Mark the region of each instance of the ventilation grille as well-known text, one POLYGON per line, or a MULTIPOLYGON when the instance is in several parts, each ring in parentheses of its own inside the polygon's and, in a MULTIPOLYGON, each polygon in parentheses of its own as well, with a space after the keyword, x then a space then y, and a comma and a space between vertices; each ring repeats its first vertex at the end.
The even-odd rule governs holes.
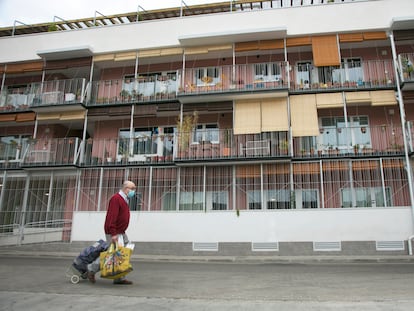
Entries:
POLYGON ((314 242, 313 245, 313 250, 316 251, 341 251, 341 242, 314 242))
POLYGON ((376 241, 376 250, 379 251, 396 251, 405 250, 405 245, 404 241, 376 241))
POLYGON ((251 243, 252 251, 279 251, 279 243, 277 242, 253 242, 251 243))
POLYGON ((193 242, 193 251, 218 251, 218 242, 193 242))

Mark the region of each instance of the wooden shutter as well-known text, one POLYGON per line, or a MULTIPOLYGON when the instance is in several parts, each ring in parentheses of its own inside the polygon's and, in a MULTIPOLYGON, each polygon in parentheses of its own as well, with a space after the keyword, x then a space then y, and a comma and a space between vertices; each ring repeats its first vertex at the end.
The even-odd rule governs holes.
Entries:
POLYGON ((312 49, 313 55, 314 65, 318 67, 323 66, 340 66, 340 56, 339 52, 337 39, 336 35, 331 35, 329 36, 322 36, 312 37, 312 49))

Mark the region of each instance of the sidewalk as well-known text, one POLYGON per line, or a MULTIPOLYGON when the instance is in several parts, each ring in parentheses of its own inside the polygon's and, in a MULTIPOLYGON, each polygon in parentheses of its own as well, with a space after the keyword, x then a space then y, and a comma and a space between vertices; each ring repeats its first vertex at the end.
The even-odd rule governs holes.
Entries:
MULTIPOLYGON (((384 263, 414 263, 414 256, 406 255, 378 255, 364 256, 328 255, 300 256, 261 255, 249 256, 225 256, 204 254, 192 256, 162 255, 140 254, 136 249, 132 256, 132 260, 137 261, 179 262, 216 262, 239 263, 282 263, 286 264, 293 263, 384 263)), ((88 246, 90 243, 43 243, 41 244, 30 244, 18 246, 0 246, 0 256, 19 257, 47 257, 76 258, 84 247, 88 246)))

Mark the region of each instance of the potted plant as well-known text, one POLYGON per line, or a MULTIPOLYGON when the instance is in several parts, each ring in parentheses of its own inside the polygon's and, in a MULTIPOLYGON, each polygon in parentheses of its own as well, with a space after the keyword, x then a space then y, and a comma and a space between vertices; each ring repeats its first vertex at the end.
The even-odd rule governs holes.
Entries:
POLYGON ((289 144, 287 140, 282 140, 281 142, 280 140, 279 146, 280 154, 283 155, 287 155, 288 152, 289 144))
POLYGON ((412 73, 414 69, 412 62, 406 57, 403 57, 401 60, 402 66, 402 70, 404 79, 406 79, 410 78, 412 73))
POLYGON ((231 143, 231 130, 229 129, 225 129, 223 132, 223 144, 224 144, 222 152, 223 152, 223 156, 227 156, 226 157, 230 155, 231 143))
POLYGON ((188 150, 190 143, 191 135, 193 131, 197 124, 198 118, 198 114, 195 110, 192 115, 188 115, 184 116, 182 120, 178 116, 177 123, 178 138, 179 146, 179 151, 181 152, 185 152, 188 150))
POLYGON ((360 146, 358 145, 360 144, 356 144, 353 146, 354 152, 355 154, 359 153, 360 146))

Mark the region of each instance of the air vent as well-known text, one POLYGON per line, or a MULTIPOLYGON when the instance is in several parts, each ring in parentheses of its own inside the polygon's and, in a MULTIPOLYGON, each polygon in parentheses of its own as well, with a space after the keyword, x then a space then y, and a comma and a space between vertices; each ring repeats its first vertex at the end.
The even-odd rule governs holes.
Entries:
POLYGON ((216 242, 193 242, 193 251, 218 251, 218 243, 216 242))
POLYGON ((396 251, 405 250, 405 245, 404 241, 376 241, 376 250, 379 251, 396 251))
POLYGON ((313 245, 313 250, 316 251, 341 251, 341 242, 314 242, 313 245))
POLYGON ((278 242, 253 242, 251 243, 252 251, 279 251, 279 246, 278 242))

